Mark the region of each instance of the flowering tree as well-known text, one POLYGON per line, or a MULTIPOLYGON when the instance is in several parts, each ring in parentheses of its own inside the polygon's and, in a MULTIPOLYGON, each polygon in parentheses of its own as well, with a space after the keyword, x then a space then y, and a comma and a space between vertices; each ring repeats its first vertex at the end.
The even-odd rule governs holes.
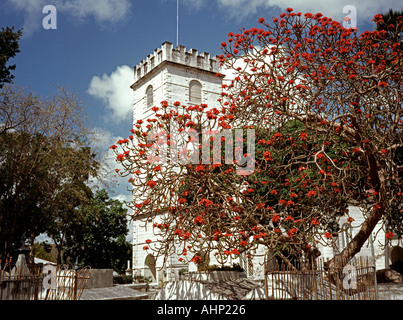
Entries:
MULTIPOLYGON (((401 234, 402 216, 402 153, 403 147, 402 74, 403 70, 401 46, 394 40, 401 27, 402 20, 387 32, 383 30, 357 34, 357 30, 343 28, 341 24, 320 14, 300 14, 289 8, 269 24, 263 17, 259 21, 263 28, 254 28, 235 34, 230 32, 228 41, 221 44, 224 54, 220 56, 222 65, 233 72, 233 77, 223 85, 221 105, 218 109, 199 106, 184 107, 177 103, 170 107, 165 101, 160 108, 154 107, 155 117, 136 123, 132 136, 112 146, 123 169, 120 174, 130 177, 135 194, 143 196, 133 204, 135 215, 161 219, 154 225, 163 242, 150 244, 144 248, 166 256, 178 251, 198 262, 201 252, 213 252, 220 262, 244 252, 252 256, 257 246, 262 245, 287 260, 282 253, 286 249, 296 255, 317 256, 316 246, 336 236, 339 231, 337 225, 338 217, 348 214, 347 206, 354 203, 362 208, 365 220, 357 234, 340 254, 332 260, 331 264, 347 261, 358 252, 378 223, 385 222, 388 237, 401 234), (214 140, 226 145, 243 138, 242 157, 225 163, 222 151, 213 148, 213 156, 223 160, 209 163, 201 160, 197 151, 214 140), (256 145, 253 174, 240 170, 250 155, 252 140, 235 135, 235 130, 240 128, 246 132, 254 129, 256 145), (209 135, 200 142, 200 133, 215 130, 232 130, 232 135, 209 135), (185 139, 175 139, 173 133, 186 133, 185 139)), ((379 23, 383 16, 376 15, 374 21, 379 23)))
MULTIPOLYGON (((243 57, 246 67, 238 70, 238 76, 229 86, 227 94, 231 106, 229 112, 237 121, 250 120, 250 114, 259 115, 255 124, 277 129, 289 121, 296 120, 303 124, 304 136, 311 136, 315 142, 304 155, 306 159, 295 157, 291 162, 296 165, 314 165, 323 176, 318 182, 318 186, 327 190, 336 187, 346 203, 357 203, 363 206, 367 217, 356 237, 350 242, 339 257, 350 258, 358 252, 378 222, 383 219, 400 234, 402 209, 401 203, 402 189, 401 153, 402 147, 402 55, 400 43, 393 41, 402 28, 402 20, 388 32, 384 30, 363 33, 357 36, 356 30, 343 28, 339 23, 318 13, 317 15, 296 13, 290 8, 270 25, 263 18, 259 21, 267 28, 246 30, 241 34, 229 34, 229 45, 223 43, 227 56, 221 56, 224 64, 231 66, 235 57, 243 57)), ((383 16, 377 14, 373 20, 379 23, 383 16)))

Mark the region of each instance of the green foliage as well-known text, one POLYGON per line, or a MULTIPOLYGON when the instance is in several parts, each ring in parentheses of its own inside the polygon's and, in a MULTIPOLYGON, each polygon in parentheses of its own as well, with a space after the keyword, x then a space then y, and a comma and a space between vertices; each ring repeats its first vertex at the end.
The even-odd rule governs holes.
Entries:
POLYGON ((111 268, 120 273, 124 273, 127 261, 131 256, 131 245, 125 238, 128 233, 126 210, 120 201, 111 199, 105 190, 100 190, 92 197, 87 205, 81 206, 76 210, 76 218, 69 225, 66 235, 66 254, 74 261, 78 256, 80 264, 97 268, 111 268))
POLYGON ((88 132, 83 125, 83 114, 78 101, 71 95, 61 89, 58 94, 50 98, 42 98, 11 85, 5 85, 0 91, 0 253, 0 258, 8 257, 18 243, 23 233, 33 242, 36 236, 42 233, 46 233, 53 238, 55 234, 60 234, 58 226, 62 226, 70 218, 69 214, 79 205, 87 202, 91 192, 86 184, 89 175, 96 176, 99 166, 96 157, 88 146, 86 139, 88 132))
POLYGON ((50 139, 38 134, 33 137, 25 133, 17 133, 11 132, 0 135, 0 147, 2 163, 0 167, 1 182, 0 186, 0 238, 2 243, 8 242, 8 251, 16 245, 24 232, 32 238, 44 232, 51 234, 54 227, 65 220, 61 216, 70 214, 77 205, 84 203, 88 197, 89 190, 85 183, 86 177, 93 167, 87 151, 83 149, 56 146, 50 139), (81 162, 80 167, 77 162, 81 162))
POLYGON ((22 35, 21 29, 15 32, 13 27, 7 27, 0 30, 0 89, 2 88, 4 83, 10 83, 14 77, 10 71, 15 70, 16 64, 7 66, 8 60, 11 58, 15 57, 16 54, 20 52, 19 45, 18 41, 22 35))
POLYGON ((33 253, 36 258, 40 258, 46 260, 57 263, 56 262, 56 261, 49 250, 47 250, 46 245, 41 244, 39 243, 35 243, 33 247, 33 253))
POLYGON ((116 284, 129 284, 133 282, 133 277, 130 275, 118 275, 113 277, 113 283, 116 284))
POLYGON ((144 283, 148 284, 152 282, 152 278, 151 276, 147 277, 141 276, 134 276, 133 280, 134 280, 135 283, 144 283))
POLYGON ((399 21, 401 21, 403 16, 403 10, 399 11, 396 11, 392 9, 388 9, 390 10, 382 15, 382 20, 384 21, 378 21, 376 24, 376 30, 378 31, 383 30, 387 31, 392 30, 398 27, 401 31, 402 29, 402 25, 399 26, 399 21))

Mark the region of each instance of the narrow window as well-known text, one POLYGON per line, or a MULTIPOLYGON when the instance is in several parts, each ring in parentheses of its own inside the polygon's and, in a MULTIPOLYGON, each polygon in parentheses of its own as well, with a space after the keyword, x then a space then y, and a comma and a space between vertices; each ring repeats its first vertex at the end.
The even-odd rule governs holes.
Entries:
POLYGON ((191 80, 189 87, 190 103, 195 104, 201 104, 202 102, 202 86, 199 81, 194 80, 192 82, 191 80))
POLYGON ((153 107, 153 87, 151 85, 147 87, 146 93, 147 107, 148 109, 152 107, 153 107))

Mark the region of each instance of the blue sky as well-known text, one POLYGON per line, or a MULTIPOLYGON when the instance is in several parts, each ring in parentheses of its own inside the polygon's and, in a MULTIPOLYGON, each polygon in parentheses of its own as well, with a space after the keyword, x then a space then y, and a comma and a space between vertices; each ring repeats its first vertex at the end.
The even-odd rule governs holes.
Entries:
MULTIPOLYGON (((21 53, 11 61, 17 65, 15 72, 15 83, 26 87, 30 90, 44 96, 55 93, 57 86, 62 86, 74 93, 83 101, 89 120, 88 125, 100 134, 99 152, 107 154, 109 146, 119 138, 128 136, 132 121, 131 100, 132 68, 167 40, 176 44, 176 0, 2 0, 0 12, 0 27, 11 26, 18 28, 24 27, 23 36, 20 42, 21 53), (44 5, 54 5, 57 10, 57 30, 45 30, 41 24, 47 14, 42 12, 44 5)), ((213 55, 220 54, 220 43, 226 40, 228 32, 237 32, 241 27, 249 28, 258 25, 257 21, 260 16, 269 19, 279 15, 286 7, 292 7, 296 11, 316 13, 320 12, 341 22, 347 14, 342 12, 345 5, 354 5, 357 10, 357 22, 359 31, 372 30, 374 26, 370 21, 376 13, 385 12, 390 8, 397 10, 402 8, 401 2, 396 0, 340 1, 296 0, 179 0, 179 44, 213 55)), ((130 195, 125 189, 127 185, 123 180, 110 195, 128 199, 130 195)))

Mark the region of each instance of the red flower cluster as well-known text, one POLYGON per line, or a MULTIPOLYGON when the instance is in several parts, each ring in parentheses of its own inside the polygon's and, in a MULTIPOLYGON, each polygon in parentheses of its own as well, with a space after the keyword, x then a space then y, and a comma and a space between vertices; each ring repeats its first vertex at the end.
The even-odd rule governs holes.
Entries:
POLYGON ((194 223, 200 225, 204 223, 204 219, 200 216, 199 216, 194 219, 194 223))
POLYGON ((200 205, 209 206, 213 204, 213 203, 212 201, 205 198, 204 198, 202 199, 201 199, 199 203, 200 205))
POLYGON ((205 169, 204 165, 198 165, 195 169, 196 172, 205 171, 205 169))
POLYGON ((385 238, 387 239, 391 239, 395 236, 393 232, 388 232, 385 234, 385 238))
POLYGON ((191 260, 191 262, 195 263, 196 264, 200 264, 202 262, 202 258, 199 256, 195 255, 191 260))
POLYGON ((318 219, 316 218, 315 218, 311 220, 311 225, 319 225, 320 223, 318 219))
POLYGON ((268 151, 267 151, 263 154, 263 158, 267 161, 272 161, 273 159, 271 157, 271 153, 268 151))
POLYGON ((154 181, 148 181, 147 184, 148 187, 152 187, 151 188, 156 186, 156 182, 154 181))
POLYGON ((181 198, 179 198, 178 201, 179 204, 183 204, 187 202, 187 199, 181 198))
POLYGON ((297 229, 295 228, 291 228, 291 229, 287 231, 287 235, 290 237, 292 237, 297 233, 297 229))
POLYGON ((310 191, 305 195, 309 198, 316 195, 316 191, 310 191))

